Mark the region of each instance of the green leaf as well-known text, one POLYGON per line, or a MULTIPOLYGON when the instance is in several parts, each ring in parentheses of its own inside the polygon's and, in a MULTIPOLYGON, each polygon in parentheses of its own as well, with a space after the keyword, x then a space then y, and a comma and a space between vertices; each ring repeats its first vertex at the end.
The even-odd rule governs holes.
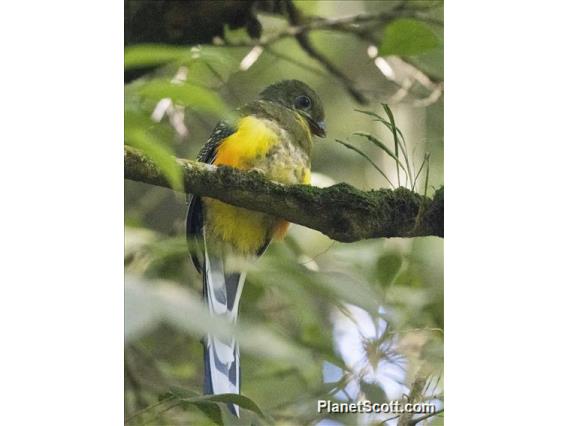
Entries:
POLYGON ((423 169, 425 164, 428 163, 428 167, 429 167, 429 163, 430 153, 426 153, 420 166, 419 169, 414 178, 411 189, 412 189, 413 192, 415 188, 415 186, 421 173, 423 169))
POLYGON ((162 399, 167 399, 174 398, 184 403, 184 405, 195 405, 209 417, 213 421, 217 424, 223 424, 221 410, 219 404, 226 404, 231 403, 237 405, 243 409, 251 411, 265 420, 271 421, 270 417, 251 399, 243 395, 235 394, 199 395, 192 391, 177 387, 173 387, 166 394, 161 396, 162 399))
POLYGON ((177 386, 170 386, 169 391, 162 395, 161 394, 161 399, 172 398, 180 399, 198 397, 202 395, 201 394, 192 390, 185 388, 177 386))
POLYGON ((218 115, 227 115, 228 109, 223 101, 215 91, 201 86, 189 83, 173 83, 167 80, 156 79, 142 84, 137 89, 138 94, 143 97, 158 101, 165 98, 170 98, 174 103, 197 110, 218 115))
POLYGON ((393 135, 393 139, 395 146, 395 150, 394 154, 386 145, 370 134, 359 132, 353 133, 356 135, 365 137, 370 141, 383 150, 396 161, 397 169, 397 175, 400 186, 399 167, 402 167, 407 177, 407 181, 414 182, 412 177, 413 173, 407 153, 406 142, 401 130, 396 125, 392 111, 387 104, 382 104, 383 108, 390 120, 387 120, 375 113, 370 111, 355 109, 355 111, 374 117, 373 121, 377 121, 386 126, 393 135), (405 161, 406 166, 403 165, 398 158, 398 154, 399 148, 402 153, 405 161))
MULTIPOLYGON (((391 123, 382 117, 375 113, 371 111, 360 110, 358 109, 353 109, 357 112, 365 114, 371 116, 375 118, 376 119, 372 121, 377 121, 385 125, 392 133, 393 129, 391 123)), ((404 139, 404 137, 401 130, 397 127, 396 126, 396 130, 401 139, 404 139)))
POLYGON ((228 77, 227 72, 235 72, 238 68, 239 62, 228 48, 212 47, 200 47, 196 46, 190 47, 176 46, 160 44, 140 44, 126 47, 124 51, 124 63, 125 69, 131 69, 163 65, 169 63, 176 62, 180 64, 191 65, 201 62, 209 64, 213 67, 225 77, 228 77))
POLYGON ((378 311, 379 307, 379 302, 376 295, 369 287, 366 281, 354 274, 348 274, 342 271, 334 271, 332 272, 319 272, 315 284, 319 286, 322 290, 331 291, 339 300, 356 305, 366 310, 371 313, 378 311))
POLYGON ((223 426, 223 417, 221 408, 217 403, 209 401, 202 401, 200 394, 194 391, 175 386, 174 386, 166 393, 160 396, 160 400, 177 400, 183 402, 182 408, 186 409, 188 405, 192 405, 198 408, 202 412, 216 425, 223 426))
POLYGON ((350 144, 337 139, 335 141, 341 144, 347 148, 352 150, 356 152, 364 158, 382 175, 393 188, 394 188, 394 184, 390 181, 384 172, 373 162, 371 158, 364 153, 362 151, 350 144))
POLYGON ((232 403, 238 405, 242 408, 252 411, 264 419, 268 419, 268 417, 253 400, 243 395, 235 394, 220 394, 216 395, 206 395, 192 398, 188 399, 184 399, 184 401, 191 402, 199 402, 206 401, 228 403, 232 403))
POLYGON ((202 402, 194 402, 184 401, 184 405, 186 404, 190 404, 195 406, 209 418, 215 425, 222 426, 224 425, 222 412, 221 408, 218 404, 214 403, 201 401, 202 402))
POLYGON ((192 54, 192 48, 176 46, 155 44, 142 44, 138 45, 126 47, 124 51, 124 65, 125 69, 132 69, 152 66, 161 65, 169 62, 181 60, 185 58, 191 58, 192 54))
POLYGON ((382 286, 387 286, 391 284, 394 280, 400 269, 402 265, 402 258, 399 253, 395 252, 382 254, 377 261, 377 276, 378 280, 382 286))
MULTIPOLYGON (((393 112, 387 104, 382 104, 383 108, 388 115, 391 126, 391 132, 392 132, 395 145, 395 154, 398 159, 398 151, 399 147, 403 154, 407 166, 406 168, 408 172, 407 176, 412 183, 412 175, 412 171, 407 153, 406 143, 404 137, 401 136, 402 143, 401 144, 398 136, 399 134, 398 128, 396 125, 393 112)), ((398 172, 398 162, 397 164, 397 174, 398 172)))
POLYGON ((385 28, 380 50, 379 51, 382 56, 395 55, 407 55, 409 56, 421 54, 437 47, 441 44, 437 35, 424 23, 414 19, 406 18, 401 18, 392 22, 385 28))
POLYGON ((125 127, 125 143, 140 150, 146 155, 162 170, 168 181, 174 189, 179 190, 183 188, 182 174, 181 169, 176 160, 173 151, 148 131, 138 127, 131 127, 125 127))
POLYGON ((374 144, 382 150, 388 155, 396 161, 403 169, 404 172, 408 174, 404 165, 388 147, 382 142, 372 135, 368 133, 362 132, 355 132, 354 135, 360 136, 365 138, 374 144))
POLYGON ((234 336, 240 343, 241 353, 245 352, 260 357, 272 358, 297 364, 311 365, 311 358, 306 350, 272 330, 263 323, 241 320, 237 326, 223 318, 211 316, 208 309, 196 294, 171 282, 164 280, 147 280, 139 276, 127 274, 125 278, 125 328, 126 340, 131 341, 140 337, 151 328, 163 321, 183 331, 200 338, 205 334, 212 334, 224 340, 234 336))
POLYGON ((145 289, 127 277, 125 283, 125 297, 124 308, 125 312, 124 317, 124 329, 125 341, 128 342, 144 334, 156 326, 160 321, 162 317, 161 309, 148 294, 145 289))
POLYGON ((372 402, 381 404, 387 402, 388 398, 385 392, 381 386, 377 383, 369 383, 362 381, 360 383, 361 390, 365 393, 367 399, 372 402))
POLYGON ((373 111, 369 111, 357 109, 354 109, 354 111, 370 116, 375 118, 385 120, 373 111))

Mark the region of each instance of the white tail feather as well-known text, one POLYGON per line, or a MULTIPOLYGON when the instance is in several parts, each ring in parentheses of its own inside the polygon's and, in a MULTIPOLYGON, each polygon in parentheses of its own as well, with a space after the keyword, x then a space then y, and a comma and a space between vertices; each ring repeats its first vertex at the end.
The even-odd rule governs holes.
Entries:
MULTIPOLYGON (((225 273, 223 257, 208 252, 205 240, 205 254, 203 271, 206 300, 211 315, 224 317, 235 324, 238 315, 239 305, 246 274, 242 273, 225 273)), ((232 393, 240 394, 240 365, 238 344, 233 337, 226 341, 211 335, 207 335, 204 340, 205 348, 205 392, 213 394, 232 393)), ((238 406, 229 403, 229 407, 238 417, 239 413, 238 406)))

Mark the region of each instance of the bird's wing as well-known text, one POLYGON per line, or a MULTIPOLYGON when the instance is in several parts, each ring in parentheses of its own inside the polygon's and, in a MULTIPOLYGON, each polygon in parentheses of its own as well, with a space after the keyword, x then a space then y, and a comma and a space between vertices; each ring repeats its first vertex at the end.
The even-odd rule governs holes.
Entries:
MULTIPOLYGON (((188 207, 186 219, 186 237, 193 263, 197 270, 201 272, 201 266, 203 263, 203 253, 201 245, 203 224, 203 218, 201 198, 193 195, 189 193, 188 200, 188 207)), ((217 149, 224 139, 236 132, 235 128, 227 122, 222 121, 217 124, 209 138, 198 154, 197 160, 204 163, 212 164, 215 160, 217 149)))

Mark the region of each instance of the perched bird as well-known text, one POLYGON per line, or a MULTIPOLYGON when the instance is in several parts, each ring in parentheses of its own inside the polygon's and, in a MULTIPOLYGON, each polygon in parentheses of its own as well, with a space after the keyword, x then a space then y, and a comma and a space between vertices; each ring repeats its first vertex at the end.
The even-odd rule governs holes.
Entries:
MULTIPOLYGON (((198 161, 216 165, 223 165, 245 170, 255 169, 261 172, 269 179, 287 184, 309 184, 313 135, 325 136, 324 112, 322 102, 316 93, 304 83, 296 80, 284 80, 271 85, 261 92, 258 98, 237 110, 238 118, 231 123, 222 121, 218 124, 198 155, 198 161)), ((227 269, 227 258, 238 257, 249 259, 261 256, 273 238, 280 239, 287 233, 288 222, 266 214, 232 206, 211 198, 190 196, 186 224, 186 233, 194 265, 203 275, 203 296, 212 315, 225 317, 234 323, 237 319, 240 299, 244 284, 246 273, 227 269)), ((238 345, 234 339, 226 341, 207 334, 203 340, 204 350, 204 390, 205 394, 239 393, 241 384, 238 345)), ((230 405, 232 413, 238 415, 238 407, 230 405)))

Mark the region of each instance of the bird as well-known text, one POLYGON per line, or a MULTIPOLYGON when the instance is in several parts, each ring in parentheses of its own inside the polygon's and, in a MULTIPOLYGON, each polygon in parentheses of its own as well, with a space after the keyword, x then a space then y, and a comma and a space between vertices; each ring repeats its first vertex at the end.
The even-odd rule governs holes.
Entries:
MULTIPOLYGON (((298 80, 283 80, 270 85, 260 92, 257 98, 238 109, 232 120, 219 122, 197 156, 198 161, 218 166, 227 166, 242 170, 255 170, 261 173, 268 179, 285 184, 310 184, 313 136, 326 137, 324 107, 317 93, 305 83, 298 80)), ((202 274, 204 302, 211 315, 224 318, 235 324, 237 320, 240 302, 247 271, 231 270, 226 261, 232 257, 250 260, 260 257, 266 250, 273 239, 283 239, 290 223, 282 219, 267 214, 233 206, 211 198, 189 195, 186 222, 186 235, 191 258, 197 270, 202 274)), ((240 393, 241 379, 239 346, 234 338, 224 340, 208 334, 201 340, 204 347, 204 394, 240 393)), ((239 407, 229 403, 229 409, 234 415, 239 416, 239 407)))

